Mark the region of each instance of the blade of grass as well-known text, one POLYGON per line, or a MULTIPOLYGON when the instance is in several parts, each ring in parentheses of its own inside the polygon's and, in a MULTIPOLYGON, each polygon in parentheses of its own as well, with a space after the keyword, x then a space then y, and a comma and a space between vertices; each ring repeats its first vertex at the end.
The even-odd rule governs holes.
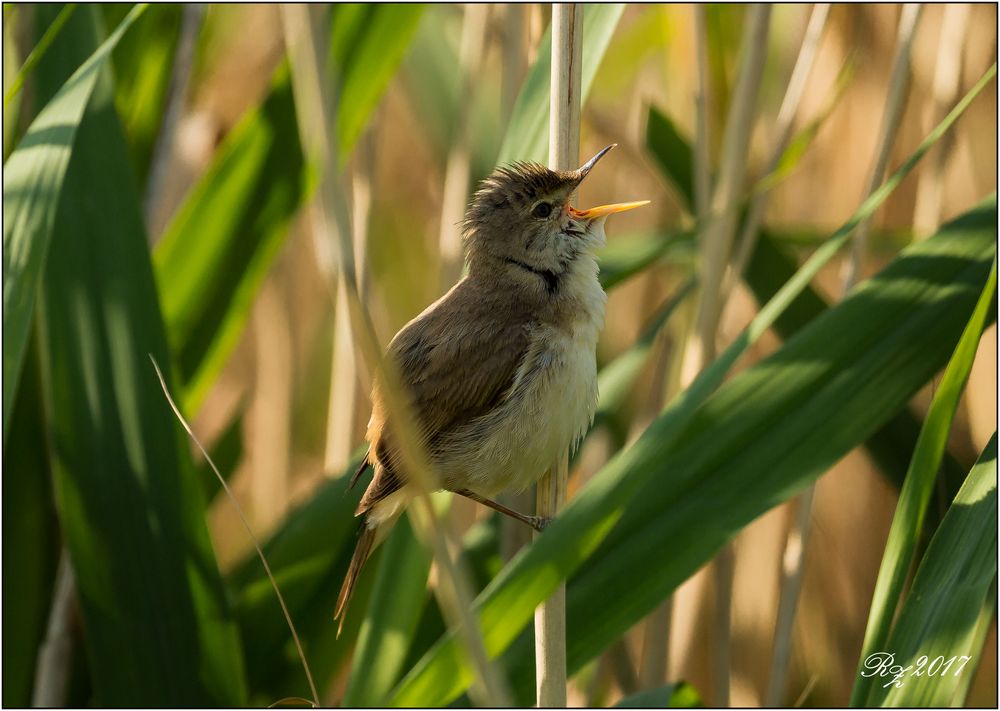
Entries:
MULTIPOLYGON (((986 325, 995 300, 997 270, 995 262, 985 287, 941 380, 924 421, 890 529, 873 596, 857 673, 864 671, 865 660, 873 653, 886 648, 893 617, 899 605, 906 576, 912 562, 914 552, 959 400, 969 375, 981 335, 986 325)), ((851 705, 865 705, 871 698, 873 682, 870 677, 859 676, 851 693, 851 705)))
MULTIPOLYGON (((140 4, 55 93, 32 123, 23 139, 4 165, 3 180, 3 438, 6 443, 15 392, 19 379, 39 281, 45 265, 60 196, 81 121, 101 71, 117 42, 146 8, 140 4)), ((67 23, 73 14, 63 15, 63 21, 67 23)))
POLYGON ((37 64, 50 47, 65 25, 76 8, 76 3, 66 3, 56 18, 48 27, 42 37, 28 55, 11 84, 4 94, 3 104, 5 109, 11 101, 20 91, 27 77, 34 69, 37 64))
MULTIPOLYGON (((241 651, 205 523, 202 490, 194 479, 188 448, 167 409, 154 405, 160 397, 154 376, 144 364, 147 352, 166 362, 168 353, 133 175, 115 106, 110 72, 101 72, 82 119, 52 228, 52 243, 39 291, 38 326, 43 395, 60 526, 75 572, 94 704, 131 707, 139 703, 167 706, 242 705, 246 691, 241 651)), ((90 5, 78 8, 61 33, 60 54, 50 52, 35 69, 39 95, 53 96, 80 62, 102 44, 98 9, 90 5)), ((38 17, 55 17, 55 9, 38 6, 38 17)))
POLYGON ((997 569, 997 440, 994 434, 950 507, 917 570, 910 593, 903 604, 885 649, 893 656, 891 664, 925 673, 904 676, 900 685, 888 683, 894 676, 875 673, 885 655, 875 655, 880 663, 862 665, 875 682, 868 700, 874 706, 930 708, 964 706, 969 680, 974 674, 974 663, 959 671, 958 666, 936 675, 933 667, 944 668, 936 661, 939 656, 942 662, 958 655, 971 656, 978 663, 984 640, 981 629, 988 626, 995 604, 995 584, 997 569))

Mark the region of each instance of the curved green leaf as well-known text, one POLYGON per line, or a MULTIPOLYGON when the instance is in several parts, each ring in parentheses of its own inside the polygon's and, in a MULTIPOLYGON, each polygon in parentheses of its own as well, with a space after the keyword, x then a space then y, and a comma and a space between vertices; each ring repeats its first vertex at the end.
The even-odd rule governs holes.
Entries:
POLYGON ((921 675, 905 674, 899 687, 887 683, 894 676, 877 676, 878 663, 867 672, 875 682, 869 698, 872 705, 927 708, 964 705, 969 682, 979 661, 985 639, 984 633, 995 611, 997 562, 997 437, 996 432, 971 471, 927 549, 885 649, 894 656, 891 663, 925 672, 921 675), (944 661, 963 654, 972 657, 960 672, 958 660, 940 674, 944 661), (938 668, 938 673, 932 674, 932 665, 938 668), (940 655, 941 663, 934 662, 940 655))
MULTIPOLYGON (((3 438, 6 440, 16 387, 19 379, 39 281, 44 267, 59 200, 79 126, 99 76, 112 50, 128 28, 144 12, 145 6, 140 5, 133 10, 106 41, 62 84, 32 123, 27 133, 5 164, 3 170, 3 438)), ((62 16, 68 21, 72 13, 62 16)))
POLYGON ((863 705, 873 689, 873 677, 860 675, 870 654, 884 649, 921 530, 961 394, 969 376, 981 336, 995 305, 997 270, 995 262, 985 286, 938 386, 919 435, 907 475, 901 491, 889 533, 875 588, 858 669, 859 675, 851 695, 851 705, 863 705))
MULTIPOLYGON (((161 392, 147 354, 165 363, 169 358, 136 190, 122 130, 115 112, 110 74, 102 72, 82 119, 52 227, 52 243, 40 289, 38 323, 43 399, 48 428, 57 512, 75 573, 88 663, 97 706, 197 706, 240 705, 246 701, 242 654, 204 519, 204 498, 192 471, 188 445, 161 392)), ((62 31, 61 53, 49 52, 36 69, 40 94, 52 93, 100 41, 98 9, 81 5, 62 31)), ((39 5, 39 17, 55 13, 39 5)))

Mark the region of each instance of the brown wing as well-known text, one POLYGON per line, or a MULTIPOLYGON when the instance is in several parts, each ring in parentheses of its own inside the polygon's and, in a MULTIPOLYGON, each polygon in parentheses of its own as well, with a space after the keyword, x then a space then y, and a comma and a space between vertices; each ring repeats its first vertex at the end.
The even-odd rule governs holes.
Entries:
MULTIPOLYGON (((396 359, 425 443, 433 456, 436 441, 456 425, 488 412, 500 402, 509 390, 529 344, 530 314, 511 307, 509 296, 483 297, 468 280, 464 280, 446 296, 404 327, 390 343, 387 355, 396 359)), ((358 507, 358 515, 401 487, 404 482, 391 424, 380 391, 377 385, 373 390, 373 415, 369 424, 370 460, 377 465, 375 475, 358 507)))

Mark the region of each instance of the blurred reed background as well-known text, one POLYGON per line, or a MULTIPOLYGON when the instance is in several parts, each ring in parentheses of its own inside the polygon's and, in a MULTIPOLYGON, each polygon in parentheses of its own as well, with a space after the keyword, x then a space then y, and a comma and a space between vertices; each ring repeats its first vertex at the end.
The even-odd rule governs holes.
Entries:
MULTIPOLYGON (((151 6, 115 49, 116 102, 145 204, 145 222, 158 267, 184 256, 165 252, 183 220, 195 231, 262 230, 268 245, 246 270, 261 269, 239 292, 248 309, 245 328, 229 332, 216 372, 187 403, 196 433, 215 451, 258 535, 266 539, 356 457, 367 424, 371 374, 354 347, 337 295, 336 260, 309 209, 289 210, 287 225, 266 212, 235 227, 217 226, 226 215, 191 212, 192 195, 251 113, 277 91, 286 54, 283 12, 273 5, 151 6)), ((331 23, 350 61, 364 62, 366 52, 398 52, 342 88, 370 106, 369 114, 345 129, 343 183, 349 193, 360 290, 381 344, 451 285, 458 272, 454 227, 475 184, 495 166, 520 91, 550 20, 549 6, 492 4, 364 7, 331 23), (383 44, 361 34, 365 22, 380 22, 383 44)), ((797 499, 782 502, 744 528, 732 543, 729 704, 845 705, 850 697, 873 591, 898 493, 864 449, 858 447, 818 479, 803 558, 804 575, 790 640, 786 682, 768 699, 783 567, 789 530, 795 526, 797 499)), ((632 250, 695 224, 691 210, 650 149, 654 109, 691 142, 698 134, 697 11, 687 5, 627 5, 617 20, 582 111, 581 157, 619 143, 582 188, 581 205, 649 198, 652 206, 617 217, 608 225, 609 249, 632 250)), ((799 262, 856 210, 867 194, 897 46, 899 5, 836 5, 830 10, 795 118, 796 144, 768 198, 762 220, 799 262)), ((926 237, 997 189, 996 83, 991 82, 950 132, 877 211, 860 264, 859 282, 888 265, 905 245, 926 237)), ((641 689, 684 679, 709 705, 719 703, 719 674, 714 674, 716 581, 706 565, 675 591, 671 612, 636 625, 571 679, 569 705, 609 705, 641 689)), ((996 5, 924 6, 913 38, 908 86, 886 165, 892 172, 996 60, 996 5)), ((684 382, 679 355, 698 315, 690 298, 656 336, 649 356, 612 417, 589 436, 571 471, 570 498, 623 443, 634 439, 684 382)), ((650 265, 611 291, 598 358, 605 365, 635 345, 663 304, 697 269, 691 239, 659 252, 650 265)), ((778 113, 813 5, 775 5, 771 10, 760 89, 749 136, 745 175, 757 181, 768 172, 778 113)), ((708 158, 719 165, 749 6, 705 7, 708 158)), ((984 332, 949 440, 948 449, 967 471, 996 430, 996 324, 984 332)), ((295 669, 278 608, 246 598, 239 604, 255 609, 267 631, 244 637, 252 703, 277 701, 268 694, 292 693, 294 674, 256 684, 279 649, 282 668, 295 669)), ((206 512, 214 550, 227 580, 255 580, 249 543, 230 502, 215 496, 206 512)), ((4 6, 4 87, 55 15, 27 5, 4 6)), ((292 202, 310 191, 306 168, 285 166, 296 143, 279 145, 259 175, 261 190, 230 209, 269 202, 268 190, 292 191, 292 202)), ((352 674, 351 656, 326 637, 306 646, 324 672, 320 692, 324 703, 342 700, 352 674)), ((721 353, 760 309, 753 291, 738 280, 719 319, 716 342, 721 353)), ((966 704, 986 707, 996 703, 996 624, 994 618, 966 704)), ((18 107, 7 106, 4 121, 5 158, 45 93, 28 79, 18 107)), ((845 249, 811 283, 829 304, 841 300, 845 249)), ((28 703, 35 659, 20 651, 27 680, 5 678, 4 705, 28 703)), ((490 518, 489 512, 462 499, 451 502, 449 515, 460 533, 490 518)), ((769 331, 737 363, 743 371, 780 347, 781 340, 769 331)), ((295 618, 300 630, 333 627, 332 610, 317 604, 295 618)), ((85 704, 92 685, 79 670, 69 683, 68 701, 85 704)), ((217 178, 234 180, 255 144, 250 141, 217 178)), ((126 6, 94 12, 109 31, 126 15, 126 6)), ((935 392, 935 378, 912 401, 914 412, 925 413, 935 392)), ((4 536, 5 618, 20 611, 8 606, 9 534, 4 536)), ((47 600, 56 565, 49 561, 38 575, 47 600)), ((336 564, 303 573, 335 579, 341 570, 336 564)), ((418 660, 404 648, 397 663, 406 671, 418 660)), ((331 24, 324 9, 313 8, 316 26, 331 24)), ((355 604, 353 638, 366 609, 355 604)), ((424 613, 419 625, 434 630, 434 614, 424 613)), ((510 530, 505 557, 521 532, 510 530)), ((307 542, 320 550, 332 543, 322 538, 307 542)), ((343 505, 325 515, 351 515, 343 505)), ((36 640, 43 623, 23 637, 36 640)), ((31 619, 50 620, 43 608, 31 619)))

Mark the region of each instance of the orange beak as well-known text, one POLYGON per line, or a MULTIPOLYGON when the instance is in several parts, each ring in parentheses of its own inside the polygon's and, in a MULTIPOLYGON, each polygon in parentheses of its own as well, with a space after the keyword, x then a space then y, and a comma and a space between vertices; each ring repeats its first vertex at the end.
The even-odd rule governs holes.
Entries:
POLYGON ((634 202, 620 203, 595 207, 585 210, 581 210, 571 207, 567 208, 569 213, 572 217, 590 220, 629 210, 649 204, 650 200, 643 200, 634 202))

